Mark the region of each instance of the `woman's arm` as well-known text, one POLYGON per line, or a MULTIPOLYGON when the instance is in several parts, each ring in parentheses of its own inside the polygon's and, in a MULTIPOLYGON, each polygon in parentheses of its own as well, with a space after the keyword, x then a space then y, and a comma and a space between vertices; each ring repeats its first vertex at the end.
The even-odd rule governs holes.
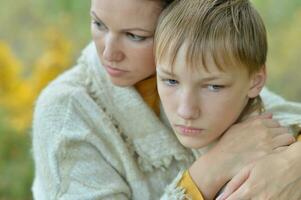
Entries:
POLYGON ((301 177, 301 135, 300 137, 301 129, 301 103, 290 102, 268 90, 265 88, 261 93, 265 106, 267 110, 274 113, 275 118, 279 120, 282 124, 291 128, 292 133, 299 141, 291 145, 286 148, 282 148, 282 151, 262 159, 251 166, 247 167, 238 174, 235 177, 227 186, 225 190, 225 196, 229 196, 233 191, 238 190, 228 199, 236 199, 239 197, 251 197, 249 199, 257 199, 263 196, 270 196, 274 199, 300 199, 301 177), (258 184, 265 182, 265 186, 258 184), (292 174, 290 179, 288 175, 292 174), (256 190, 253 188, 256 184, 256 190), (272 162, 273 166, 269 166, 272 162), (266 176, 271 174, 273 176, 266 176))
POLYGON ((206 154, 202 156, 190 167, 189 171, 191 176, 203 195, 205 199, 213 199, 219 190, 236 174, 245 166, 261 157, 269 154, 279 147, 288 145, 295 141, 294 137, 290 134, 288 134, 288 130, 280 126, 278 122, 274 120, 268 115, 264 115, 260 116, 254 117, 233 126, 225 133, 215 146, 212 147, 206 154))
POLYGON ((296 142, 283 151, 269 155, 250 165, 241 170, 227 185, 224 191, 218 199, 219 200, 254 199, 271 199, 284 200, 288 199, 293 200, 297 200, 301 199, 301 151, 301 142, 296 142))
MULTIPOLYGON (((290 126, 290 131, 286 128, 282 128, 278 122, 272 122, 268 120, 266 114, 262 117, 250 119, 242 123, 235 125, 228 130, 214 147, 208 152, 202 156, 193 164, 189 170, 192 177, 187 177, 187 172, 184 176, 184 181, 180 182, 179 186, 187 190, 188 195, 191 189, 194 194, 196 185, 200 191, 197 195, 198 196, 202 193, 205 199, 212 199, 220 189, 240 171, 245 165, 272 153, 276 152, 288 145, 295 141, 296 131, 300 130, 301 119, 300 115, 301 113, 300 104, 288 102, 282 98, 265 89, 263 93, 263 99, 266 105, 268 111, 274 111, 277 119, 279 120, 282 125, 290 126), (291 131, 295 131, 295 133, 291 133, 291 131)), ((264 165, 262 169, 267 170, 267 169, 264 165)), ((299 157, 301 153, 296 151, 299 157)))
POLYGON ((46 89, 38 100, 34 115, 33 136, 33 152, 35 164, 35 176, 33 188, 32 187, 34 199, 41 199, 45 200, 60 199, 72 200, 77 199, 117 199, 124 200, 131 199, 131 191, 128 185, 118 172, 105 158, 101 152, 98 144, 96 144, 99 139, 89 124, 91 120, 82 117, 81 113, 75 111, 79 111, 84 107, 75 105, 73 101, 72 95, 74 91, 69 91, 69 89, 61 86, 46 89))
MULTIPOLYGON (((274 148, 278 152, 277 146, 287 145, 291 144, 294 140, 292 136, 296 136, 298 131, 300 131, 301 117, 301 104, 289 102, 269 91, 266 89, 262 92, 264 102, 268 111, 275 112, 275 118, 279 120, 281 124, 290 127, 289 135, 287 129, 273 129, 270 125, 259 120, 256 123, 248 121, 243 124, 238 124, 228 130, 214 148, 195 162, 190 169, 194 182, 198 187, 206 198, 207 199, 211 199, 215 193, 248 163, 274 152, 274 148), (267 137, 262 137, 270 131, 271 136, 281 132, 285 134, 284 135, 276 137, 271 142, 267 142, 267 137), (241 147, 248 148, 246 149, 241 149, 235 153, 235 149, 241 147), (253 141, 247 138, 254 135, 253 141), (260 150, 259 145, 267 147, 260 150), (273 142, 275 146, 270 146, 273 142)), ((301 151, 297 154, 300 155, 301 151)), ((190 180, 186 178, 185 180, 190 180)))

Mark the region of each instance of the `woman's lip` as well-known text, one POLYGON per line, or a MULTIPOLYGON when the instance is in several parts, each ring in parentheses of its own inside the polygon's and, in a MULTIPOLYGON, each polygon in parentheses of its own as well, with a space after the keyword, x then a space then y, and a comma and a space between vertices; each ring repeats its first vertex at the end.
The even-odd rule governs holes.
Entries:
POLYGON ((122 75, 127 72, 127 71, 116 68, 114 68, 108 65, 104 65, 104 66, 106 70, 111 76, 115 76, 117 77, 122 75))
POLYGON ((182 134, 183 135, 191 136, 199 134, 203 131, 203 129, 192 127, 181 125, 175 125, 176 129, 177 127, 178 132, 182 134))

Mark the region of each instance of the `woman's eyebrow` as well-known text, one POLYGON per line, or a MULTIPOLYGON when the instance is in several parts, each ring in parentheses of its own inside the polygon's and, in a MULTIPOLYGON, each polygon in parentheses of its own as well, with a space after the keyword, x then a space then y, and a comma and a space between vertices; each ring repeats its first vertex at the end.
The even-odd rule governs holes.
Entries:
MULTIPOLYGON (((134 27, 130 28, 123 29, 120 31, 126 32, 137 31, 141 31, 146 32, 152 34, 153 34, 154 31, 141 28, 137 27, 134 27)), ((92 17, 97 18, 95 19, 105 25, 101 19, 100 21, 100 19, 94 11, 91 11, 90 14, 92 17)))
POLYGON ((135 27, 131 28, 123 29, 122 31, 126 32, 137 31, 141 31, 146 32, 152 34, 153 34, 154 31, 147 30, 142 28, 135 27))
POLYGON ((96 18, 96 19, 101 22, 103 21, 99 19, 99 18, 94 11, 91 11, 90 14, 91 16, 96 18))

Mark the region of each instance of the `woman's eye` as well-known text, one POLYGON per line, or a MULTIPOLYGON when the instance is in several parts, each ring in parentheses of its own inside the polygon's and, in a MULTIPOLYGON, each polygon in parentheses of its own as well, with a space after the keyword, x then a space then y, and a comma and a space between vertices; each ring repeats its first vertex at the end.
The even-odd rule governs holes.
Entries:
POLYGON ((178 84, 178 81, 177 81, 173 79, 162 79, 162 81, 163 81, 165 85, 172 86, 174 86, 178 84))
POLYGON ((93 24, 98 28, 96 29, 103 30, 106 28, 103 23, 93 20, 93 24))
POLYGON ((133 41, 142 41, 146 39, 147 38, 143 36, 139 36, 131 33, 126 33, 127 37, 128 37, 133 41))
POLYGON ((222 85, 207 85, 208 90, 214 92, 220 91, 220 90, 224 88, 224 86, 222 85))

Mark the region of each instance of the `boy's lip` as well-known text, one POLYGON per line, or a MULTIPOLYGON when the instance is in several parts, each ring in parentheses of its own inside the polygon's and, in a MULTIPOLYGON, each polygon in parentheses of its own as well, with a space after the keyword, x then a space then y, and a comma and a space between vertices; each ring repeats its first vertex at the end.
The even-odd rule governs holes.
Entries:
POLYGON ((200 134, 205 130, 203 129, 190 126, 180 125, 175 125, 175 126, 177 130, 180 134, 188 136, 192 136, 200 134))

